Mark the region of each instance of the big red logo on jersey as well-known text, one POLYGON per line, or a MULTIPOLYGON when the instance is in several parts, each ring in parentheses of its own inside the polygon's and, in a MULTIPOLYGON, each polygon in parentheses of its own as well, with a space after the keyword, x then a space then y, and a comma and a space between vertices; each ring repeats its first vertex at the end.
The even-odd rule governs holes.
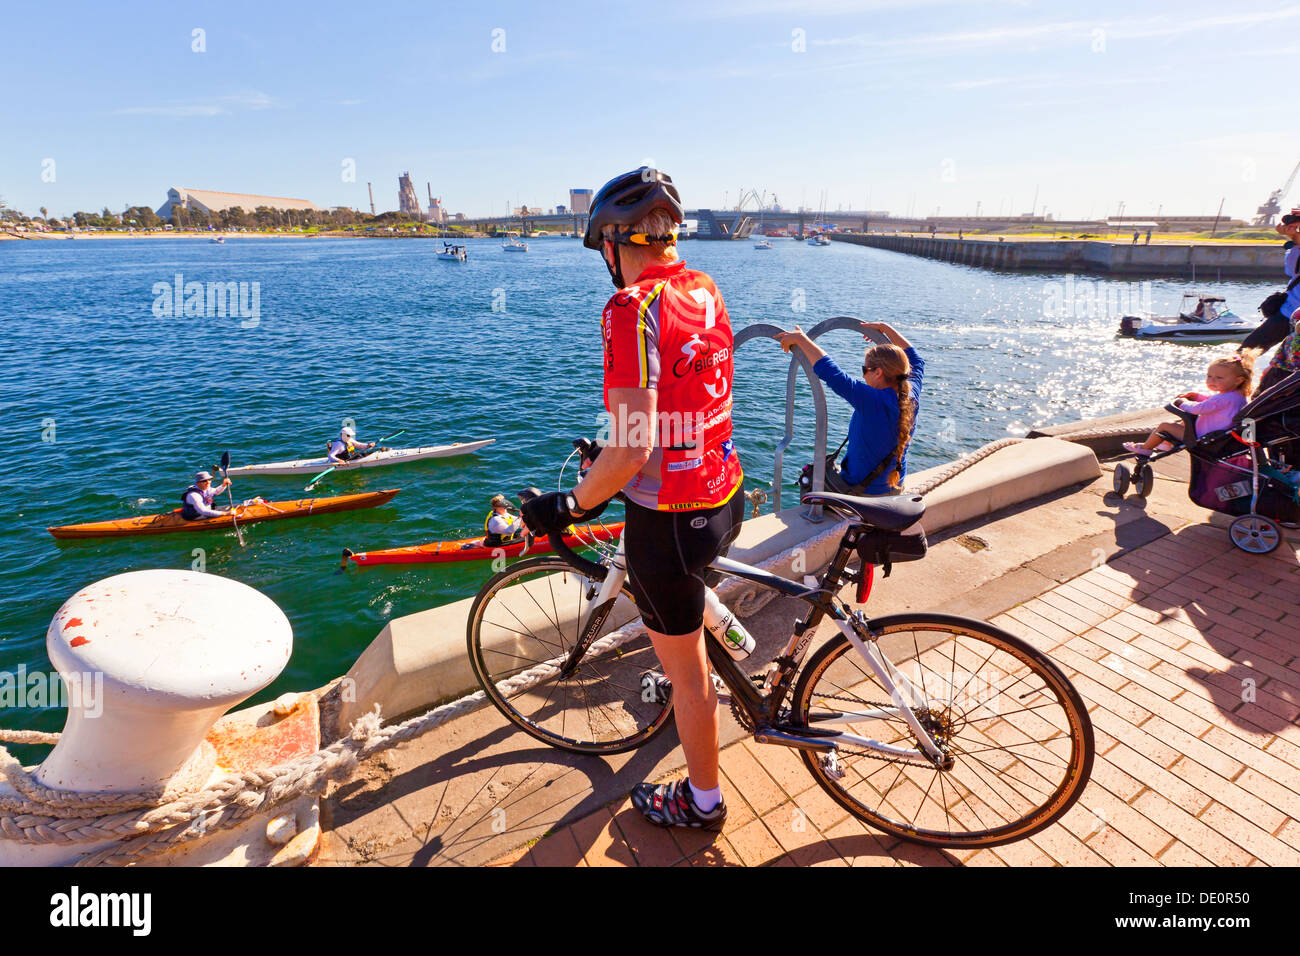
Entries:
POLYGON ((654 450, 649 461, 625 491, 636 503, 661 510, 688 510, 718 506, 728 500, 740 485, 744 473, 731 444, 731 384, 734 370, 732 329, 725 306, 710 277, 678 263, 648 268, 631 286, 612 297, 601 316, 605 355, 605 403, 614 418, 619 413, 608 405, 610 388, 656 388, 659 419, 654 450), (689 429, 664 429, 664 421, 700 423, 689 429))

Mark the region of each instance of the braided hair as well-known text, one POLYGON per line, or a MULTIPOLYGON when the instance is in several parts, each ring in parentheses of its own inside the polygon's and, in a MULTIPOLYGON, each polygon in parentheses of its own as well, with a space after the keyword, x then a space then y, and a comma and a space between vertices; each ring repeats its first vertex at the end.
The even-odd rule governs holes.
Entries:
POLYGON ((888 486, 897 490, 901 483, 900 469, 902 460, 910 443, 912 429, 915 419, 915 407, 911 394, 909 375, 911 371, 910 364, 904 350, 894 344, 876 344, 865 350, 864 367, 868 369, 879 368, 897 393, 899 406, 898 436, 893 454, 894 466, 888 477, 888 486))

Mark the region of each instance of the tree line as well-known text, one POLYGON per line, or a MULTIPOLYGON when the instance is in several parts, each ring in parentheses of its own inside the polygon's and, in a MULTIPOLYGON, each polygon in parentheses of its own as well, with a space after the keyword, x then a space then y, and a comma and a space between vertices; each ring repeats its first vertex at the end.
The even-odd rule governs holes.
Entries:
MULTIPOLYGON (((326 210, 277 209, 266 206, 259 206, 250 211, 237 206, 211 213, 177 206, 173 208, 170 222, 178 230, 285 230, 314 228, 325 230, 388 226, 407 229, 434 229, 437 225, 411 221, 402 213, 388 212, 373 216, 345 208, 326 210)), ((106 207, 99 213, 77 211, 65 220, 79 228, 122 229, 126 228, 159 229, 165 222, 148 206, 131 206, 118 215, 106 207)), ((0 198, 0 219, 16 224, 38 221, 51 225, 60 220, 50 217, 46 207, 40 207, 40 217, 29 217, 6 207, 0 198)), ((447 229, 454 231, 456 227, 448 225, 447 229)))

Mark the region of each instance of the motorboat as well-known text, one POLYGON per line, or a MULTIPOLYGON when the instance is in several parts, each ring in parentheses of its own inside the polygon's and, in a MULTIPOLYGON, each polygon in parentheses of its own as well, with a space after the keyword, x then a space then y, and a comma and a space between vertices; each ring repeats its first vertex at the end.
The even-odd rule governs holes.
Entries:
POLYGON ((444 242, 444 249, 436 254, 437 259, 445 261, 452 261, 467 262, 467 251, 465 246, 448 243, 444 242))
POLYGON ((1177 316, 1160 316, 1147 312, 1122 316, 1119 332, 1121 336, 1150 340, 1194 342, 1215 342, 1243 340, 1264 320, 1260 314, 1244 319, 1227 307, 1224 297, 1198 293, 1188 293, 1183 295, 1177 316))
POLYGON ((225 244, 225 239, 222 235, 217 237, 213 237, 208 240, 212 243, 225 244))
POLYGON ((774 243, 769 239, 765 238, 761 238, 753 244, 756 250, 769 250, 774 248, 774 243))
POLYGON ((829 246, 831 243, 829 239, 823 234, 817 234, 810 237, 808 240, 810 244, 818 246, 829 246))

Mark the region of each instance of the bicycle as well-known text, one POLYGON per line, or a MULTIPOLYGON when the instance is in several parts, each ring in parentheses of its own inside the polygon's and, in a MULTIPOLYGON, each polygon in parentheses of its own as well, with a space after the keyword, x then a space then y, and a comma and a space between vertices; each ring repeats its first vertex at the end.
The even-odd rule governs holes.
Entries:
MULTIPOLYGON (((874 577, 875 549, 921 519, 925 507, 920 495, 869 499, 825 492, 803 496, 805 504, 820 504, 850 521, 833 558, 815 585, 801 584, 721 556, 710 565, 711 572, 765 586, 810 606, 781 652, 760 673, 747 674, 706 626, 707 650, 720 696, 755 742, 796 748, 812 777, 838 804, 862 822, 909 841, 953 849, 996 846, 1031 836, 1061 818, 1077 801, 1089 779, 1095 752, 1092 724, 1080 695, 1054 662, 1027 642, 985 622, 939 613, 902 613, 873 620, 838 595, 843 585, 857 582, 856 604, 866 604, 874 577), (815 631, 825 617, 839 629, 807 659, 815 631), (848 570, 855 552, 863 557, 860 570, 848 570)), ((486 696, 516 727, 553 747, 580 754, 613 754, 643 746, 665 729, 672 711, 671 688, 662 675, 627 588, 622 539, 592 562, 550 535, 555 554, 530 557, 491 576, 474 600, 467 630, 469 657, 486 696)), ((586 457, 587 442, 573 443, 586 457)))

